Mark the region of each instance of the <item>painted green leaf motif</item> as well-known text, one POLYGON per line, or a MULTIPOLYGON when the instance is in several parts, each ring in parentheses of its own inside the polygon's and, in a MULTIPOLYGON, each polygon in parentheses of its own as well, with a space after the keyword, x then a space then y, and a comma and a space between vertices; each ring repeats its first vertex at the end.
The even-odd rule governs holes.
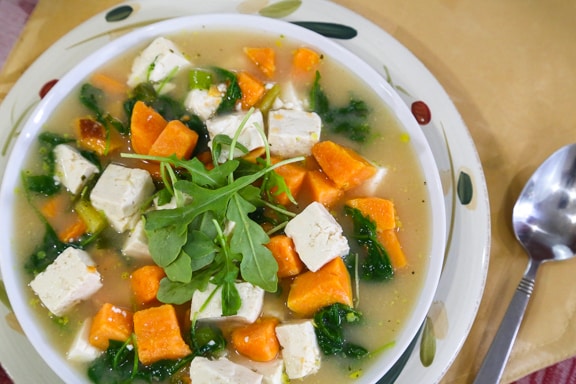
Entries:
POLYGON ((457 186, 457 192, 460 202, 464 205, 468 205, 472 201, 473 195, 473 186, 471 178, 466 172, 461 171, 459 175, 457 186))
POLYGON ((434 359, 436 352, 436 337, 435 337, 431 319, 427 316, 425 323, 420 346, 420 359, 423 365, 427 367, 431 365, 434 359))
POLYGON ((347 40, 351 39, 357 36, 358 32, 353 28, 349 26, 341 24, 333 23, 322 22, 306 21, 293 21, 292 23, 310 30, 322 35, 326 37, 347 40))
POLYGON ((266 17, 277 18, 282 18, 287 16, 291 14, 297 10, 301 6, 302 2, 301 0, 283 0, 263 8, 259 12, 259 14, 266 17))
POLYGON ((105 18, 106 22, 114 22, 121 21, 126 19, 131 15, 134 10, 132 6, 128 5, 123 5, 125 6, 120 6, 113 9, 106 13, 105 18))
POLYGON ((0 302, 1 302, 10 310, 12 310, 4 284, 2 280, 0 280, 0 302))

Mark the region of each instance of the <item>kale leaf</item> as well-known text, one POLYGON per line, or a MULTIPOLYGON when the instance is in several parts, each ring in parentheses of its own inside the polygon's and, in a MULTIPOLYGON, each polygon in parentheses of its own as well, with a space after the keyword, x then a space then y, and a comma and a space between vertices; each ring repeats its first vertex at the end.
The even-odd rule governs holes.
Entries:
POLYGON ((329 355, 342 355, 351 358, 361 358, 367 355, 368 351, 364 348, 348 341, 345 336, 345 325, 360 323, 362 317, 361 313, 346 305, 339 303, 335 303, 319 310, 314 316, 314 321, 315 331, 319 346, 324 354, 329 355))
POLYGON ((394 274, 394 270, 388 255, 386 251, 377 238, 376 224, 366 217, 357 209, 346 206, 345 209, 346 213, 351 216, 354 224, 354 237, 359 245, 363 246, 367 251, 366 256, 361 265, 360 276, 367 280, 381 281, 393 278, 394 274))
POLYGON ((365 142, 372 137, 371 127, 368 123, 368 119, 370 112, 367 104, 362 100, 351 98, 348 105, 342 107, 336 108, 331 107, 328 98, 322 89, 320 82, 321 77, 319 72, 316 72, 315 80, 310 91, 310 108, 320 116, 325 127, 331 132, 343 135, 356 142, 365 142))

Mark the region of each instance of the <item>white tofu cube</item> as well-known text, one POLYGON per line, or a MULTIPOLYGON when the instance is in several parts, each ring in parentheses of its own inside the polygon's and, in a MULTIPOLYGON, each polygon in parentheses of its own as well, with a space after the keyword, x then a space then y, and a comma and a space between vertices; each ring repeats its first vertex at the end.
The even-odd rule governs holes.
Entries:
POLYGON ((320 118, 316 113, 297 110, 282 109, 280 110, 270 111, 268 115, 268 140, 272 154, 287 158, 289 157, 304 156, 310 155, 312 146, 320 140, 322 122, 320 118))
POLYGON ((242 365, 247 367, 253 371, 262 375, 263 377, 262 384, 284 384, 286 380, 283 380, 284 372, 284 363, 283 359, 275 359, 271 361, 267 362, 258 362, 247 358, 243 358, 239 357, 236 361, 242 365))
POLYGON ((309 205, 300 213, 289 221, 285 228, 285 233, 293 240, 296 251, 305 265, 312 271, 316 271, 324 265, 335 258, 344 256, 348 254, 350 250, 347 238, 343 235, 343 231, 340 225, 325 207, 320 203, 314 202, 309 205))
POLYGON ((282 349, 282 355, 289 379, 298 379, 317 372, 321 365, 321 352, 317 340, 312 320, 302 320, 281 324, 276 327, 276 334, 282 349))
POLYGON ((192 297, 190 318, 200 320, 210 320, 214 321, 223 320, 236 320, 248 323, 252 323, 256 321, 260 315, 262 310, 264 298, 264 290, 247 282, 235 284, 241 300, 241 305, 236 315, 228 316, 223 316, 222 311, 222 306, 221 287, 218 287, 216 292, 212 294, 216 286, 210 283, 205 291, 196 291, 192 297))
POLYGON ((38 274, 30 284, 31 287, 47 309, 56 316, 62 316, 74 306, 81 301, 86 300, 102 287, 101 277, 93 261, 87 252, 82 250, 69 247, 58 256, 53 263, 48 266, 45 271, 38 274))
POLYGON ((97 182, 91 193, 90 198, 92 203, 95 208, 103 212, 115 230, 120 233, 134 228, 141 216, 140 213, 143 203, 147 201, 152 195, 155 189, 152 178, 148 172, 142 169, 130 168, 114 164, 109 164, 97 182))
POLYGON ((170 76, 174 76, 179 71, 190 66, 191 64, 177 46, 171 41, 163 37, 158 37, 137 56, 134 61, 132 67, 132 71, 128 79, 127 83, 131 88, 143 82, 150 81, 156 83, 160 83, 170 76))
MULTIPOLYGON (((212 140, 216 135, 223 134, 233 139, 243 120, 246 116, 246 112, 236 112, 227 115, 219 116, 210 119, 206 121, 206 125, 210 138, 209 147, 212 148, 212 140)), ((262 113, 258 110, 254 110, 244 126, 238 138, 238 142, 248 149, 248 151, 265 146, 264 140, 260 133, 264 131, 264 125, 262 113)), ((228 159, 229 151, 224 147, 219 158, 219 162, 224 162, 228 159)), ((235 158, 244 154, 237 149, 234 154, 235 158)))
POLYGON ((93 346, 89 341, 89 334, 92 321, 90 319, 86 319, 82 324, 71 345, 67 353, 67 358, 72 361, 77 362, 84 363, 93 361, 101 355, 103 351, 93 346))
POLYGON ((99 172, 98 167, 82 156, 78 150, 67 144, 61 144, 54 147, 55 161, 55 178, 61 183, 73 194, 78 194, 84 186, 87 180, 93 175, 99 172))
POLYGON ((126 240, 122 249, 122 253, 127 256, 130 257, 143 260, 152 260, 152 258, 149 250, 148 241, 144 228, 144 222, 141 218, 137 224, 132 230, 126 239, 126 240))
POLYGON ((221 358, 212 360, 199 356, 193 359, 190 366, 190 379, 193 384, 262 384, 262 375, 257 373, 242 365, 233 362, 225 358, 221 358))
POLYGON ((188 94, 185 101, 185 107, 190 111, 201 118, 204 122, 213 116, 221 102, 223 94, 219 91, 217 87, 213 87, 209 90, 195 89, 191 90, 188 94))

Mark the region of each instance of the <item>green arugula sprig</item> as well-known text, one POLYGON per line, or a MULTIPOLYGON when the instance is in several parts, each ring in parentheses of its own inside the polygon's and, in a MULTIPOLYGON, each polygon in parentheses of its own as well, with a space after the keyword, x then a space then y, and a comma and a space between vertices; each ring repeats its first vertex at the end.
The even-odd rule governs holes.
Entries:
POLYGON ((122 154, 127 157, 159 161, 162 165, 165 184, 174 196, 188 196, 190 199, 179 199, 180 203, 176 208, 152 211, 145 214, 145 227, 152 259, 165 270, 167 277, 161 281, 158 299, 164 302, 180 304, 190 300, 195 290, 204 290, 209 282, 222 288, 223 314, 236 314, 240 305, 239 296, 233 283, 241 279, 272 293, 277 290, 277 263, 265 245, 269 240, 268 233, 250 217, 257 207, 265 205, 274 209, 274 205, 261 199, 265 193, 253 184, 262 179, 263 188, 277 187, 277 193, 289 193, 289 189, 279 181, 280 177, 274 175, 274 169, 289 163, 303 161, 303 157, 290 158, 272 165, 267 143, 266 160, 238 177, 234 177, 240 161, 232 158, 238 136, 248 117, 241 124, 235 137, 229 142, 231 158, 220 164, 215 161, 213 169, 207 170, 198 159, 180 160, 174 157, 160 157, 122 154), (173 166, 187 171, 187 177, 183 177, 170 170, 173 166), (222 229, 227 227, 234 226, 230 232, 222 229))

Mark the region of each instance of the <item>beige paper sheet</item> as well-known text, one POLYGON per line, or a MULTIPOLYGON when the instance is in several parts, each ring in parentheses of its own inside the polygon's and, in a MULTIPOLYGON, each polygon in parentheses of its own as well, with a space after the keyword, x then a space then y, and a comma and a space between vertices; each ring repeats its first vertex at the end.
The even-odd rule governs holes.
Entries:
MULTIPOLYGON (((492 226, 492 244, 490 265, 485 293, 477 319, 458 357, 444 378, 445 383, 471 382, 478 368, 525 268, 527 259, 512 235, 510 220, 514 200, 532 171, 553 151, 576 138, 576 2, 561 0, 534 1, 516 0, 336 0, 341 4, 377 23, 412 51, 434 74, 450 95, 472 134, 485 170, 491 204, 492 226)), ((535 290, 503 380, 511 381, 576 354, 576 306, 576 260, 542 266, 535 290)), ((5 96, 11 86, 36 57, 66 32, 89 17, 118 2, 113 0, 99 1, 41 0, 0 75, 0 100, 5 96)))

